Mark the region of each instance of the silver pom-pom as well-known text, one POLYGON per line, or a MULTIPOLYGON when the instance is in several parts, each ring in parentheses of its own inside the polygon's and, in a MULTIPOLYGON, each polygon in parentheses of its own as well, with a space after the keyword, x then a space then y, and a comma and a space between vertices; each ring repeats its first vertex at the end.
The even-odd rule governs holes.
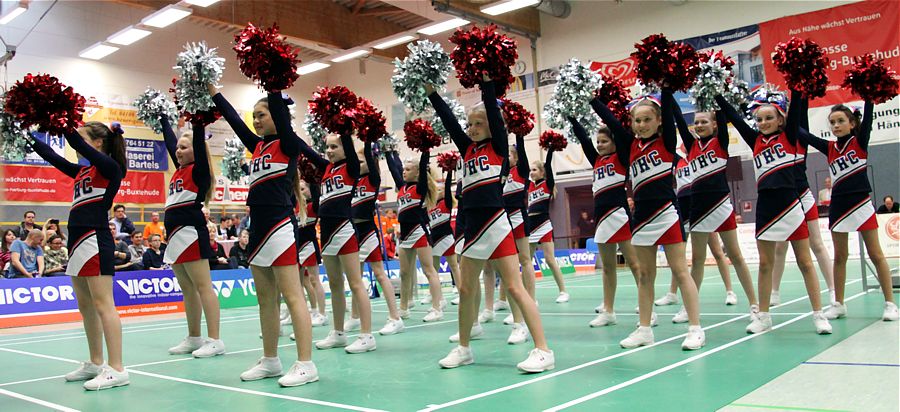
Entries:
POLYGON ((138 96, 132 104, 136 109, 136 117, 157 134, 162 133, 163 128, 160 119, 165 116, 168 120, 170 125, 174 125, 178 117, 176 105, 169 98, 167 94, 155 89, 148 87, 145 92, 138 96))
POLYGON ((245 159, 245 150, 243 145, 239 138, 236 136, 225 141, 225 144, 221 168, 223 176, 233 183, 238 182, 245 174, 241 167, 245 159))
POLYGON ((8 161, 22 161, 31 150, 28 145, 29 139, 29 134, 27 130, 23 129, 13 115, 3 111, 0 114, 0 159, 8 161))
POLYGON ((562 130, 564 135, 569 141, 578 142, 567 116, 575 117, 586 130, 589 135, 593 135, 599 127, 600 119, 593 111, 590 105, 596 91, 603 83, 600 75, 592 71, 578 60, 573 58, 559 70, 554 96, 550 99, 544 107, 542 115, 550 128, 562 130))
POLYGON ((707 61, 700 61, 700 73, 690 91, 692 102, 698 111, 703 112, 718 110, 719 108, 714 99, 716 95, 723 95, 734 107, 739 107, 746 102, 746 96, 749 92, 746 82, 736 79, 732 70, 724 66, 720 57, 712 57, 707 61))
POLYGON ((637 96, 642 96, 657 95, 661 94, 661 89, 659 85, 655 83, 645 85, 639 82, 637 84, 638 88, 638 92, 637 96))
POLYGON ((742 109, 746 107, 749 101, 750 89, 749 84, 745 81, 732 77, 731 81, 726 85, 723 96, 731 105, 737 108, 742 109))
POLYGON ((311 138, 312 146, 318 153, 325 153, 325 138, 328 132, 323 126, 314 119, 314 114, 307 112, 304 119, 303 127, 306 132, 311 138))
POLYGON ((189 43, 185 45, 185 51, 179 53, 174 68, 179 75, 175 84, 176 98, 184 111, 190 113, 210 110, 214 105, 207 88, 208 84, 218 85, 224 70, 225 59, 218 56, 215 48, 209 48, 204 41, 199 43, 189 43))
POLYGON ((398 147, 399 140, 391 134, 387 134, 378 140, 375 149, 375 153, 378 158, 384 158, 384 154, 388 152, 393 152, 397 151, 398 147))
MULTIPOLYGON (((448 104, 462 129, 466 130, 468 126, 467 121, 467 116, 465 108, 455 99, 449 99, 448 104)), ((443 138, 450 138, 449 132, 443 124, 437 113, 432 110, 430 120, 434 132, 443 138)))
POLYGON ((442 48, 440 44, 426 40, 421 40, 407 46, 409 50, 409 55, 402 60, 395 58, 394 62, 395 68, 391 81, 395 95, 415 114, 419 114, 425 111, 429 106, 426 92, 423 87, 426 84, 433 84, 440 92, 447 82, 447 78, 452 68, 451 58, 442 48))

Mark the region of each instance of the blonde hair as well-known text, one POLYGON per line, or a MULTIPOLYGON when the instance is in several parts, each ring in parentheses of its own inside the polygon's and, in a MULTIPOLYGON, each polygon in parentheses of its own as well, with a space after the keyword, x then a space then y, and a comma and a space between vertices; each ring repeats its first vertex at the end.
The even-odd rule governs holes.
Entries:
MULTIPOLYGON (((532 166, 533 166, 540 170, 544 175, 544 180, 548 179, 547 178, 545 167, 544 163, 539 160, 535 160, 531 162, 532 166)), ((555 198, 557 190, 556 189, 555 184, 554 186, 551 194, 551 198, 555 198)))
MULTIPOLYGON (((655 101, 648 99, 644 99, 637 103, 632 107, 630 108, 629 113, 632 119, 632 131, 637 134, 634 128, 636 125, 633 119, 635 110, 640 107, 650 107, 659 119, 662 119, 662 114, 661 107, 655 101)), ((662 124, 660 124, 658 132, 660 132, 662 128, 662 124)))
MULTIPOLYGON (((434 176, 435 174, 430 166, 424 171, 427 175, 427 179, 428 193, 424 200, 426 208, 429 209, 433 208, 437 202, 437 184, 434 176)), ((409 158, 404 161, 417 171, 417 173, 424 173, 419 168, 419 163, 418 159, 409 158)))

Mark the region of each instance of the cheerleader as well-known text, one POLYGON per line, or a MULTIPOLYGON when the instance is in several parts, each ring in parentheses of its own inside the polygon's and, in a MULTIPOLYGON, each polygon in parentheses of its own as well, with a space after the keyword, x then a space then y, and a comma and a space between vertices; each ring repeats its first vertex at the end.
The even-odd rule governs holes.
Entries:
POLYGON ((256 287, 263 341, 263 357, 240 376, 243 381, 252 381, 284 375, 278 381, 281 386, 299 386, 318 380, 318 371, 311 359, 312 333, 309 313, 300 285, 296 232, 297 222, 293 212, 298 182, 297 162, 302 142, 293 132, 287 104, 280 93, 270 93, 253 106, 253 126, 257 133, 252 132, 227 100, 210 84, 210 92, 218 109, 245 146, 252 154, 250 169, 250 185, 247 204, 250 208, 250 267, 256 287), (284 297, 291 315, 298 359, 285 375, 278 354, 278 337, 280 333, 279 292, 284 297))
POLYGON ((429 237, 427 209, 435 205, 436 185, 429 171, 430 152, 425 150, 421 155, 418 163, 410 160, 401 163, 397 152, 388 152, 386 156, 388 167, 397 189, 398 211, 398 220, 401 226, 399 247, 401 287, 400 317, 409 318, 409 304, 416 286, 417 271, 415 263, 417 257, 429 284, 432 307, 423 319, 424 323, 443 320, 443 310, 447 302, 443 298, 440 281, 432 260, 432 248, 429 237))
POLYGON ((687 270, 683 228, 674 202, 676 198, 673 188, 673 166, 677 139, 672 108, 674 101, 671 90, 663 88, 661 103, 651 96, 645 96, 634 101, 629 105, 633 134, 625 130, 603 101, 596 98, 590 104, 615 135, 624 136, 623 145, 617 145, 617 151, 625 151, 622 158, 628 158, 629 172, 633 187, 635 207, 632 220, 632 241, 641 270, 639 289, 639 306, 640 322, 636 331, 619 343, 624 349, 652 344, 654 339, 651 327, 657 248, 662 245, 672 273, 679 283, 690 324, 687 335, 682 344, 683 350, 696 350, 705 345, 705 334, 700 326, 698 296, 696 287, 687 270))
POLYGON ((98 390, 127 385, 131 382, 122 362, 122 332, 120 319, 113 299, 113 286, 115 243, 108 226, 107 213, 126 173, 125 143, 121 126, 114 122, 111 128, 99 122, 88 122, 76 130, 65 134, 66 142, 90 163, 86 166, 72 163, 56 153, 50 146, 35 138, 30 143, 37 154, 60 171, 74 180, 74 194, 68 220, 69 237, 67 247, 70 252, 70 259, 65 273, 71 277, 88 344, 90 358, 77 369, 65 375, 66 382, 86 381, 82 386, 87 390, 98 390), (103 357, 103 343, 105 339, 108 358, 105 364, 103 357))
POLYGON ((193 136, 186 133, 177 139, 166 116, 162 116, 160 121, 167 150, 176 168, 170 182, 164 218, 168 240, 163 261, 172 267, 183 293, 186 318, 188 325, 188 336, 179 344, 169 349, 170 355, 191 353, 194 357, 203 358, 224 354, 226 348, 219 335, 220 323, 220 311, 218 298, 212 284, 208 259, 214 257, 210 244, 210 236, 202 210, 212 197, 213 189, 212 168, 203 124, 192 124, 193 136), (201 318, 205 313, 208 339, 201 338, 201 318))
POLYGON ((596 224, 594 240, 597 245, 603 270, 603 303, 597 317, 588 323, 591 328, 617 324, 614 308, 615 294, 617 283, 617 250, 621 249, 626 262, 633 275, 636 286, 640 286, 640 269, 635 250, 631 243, 631 233, 630 226, 631 216, 626 199, 625 183, 627 172, 624 165, 629 162, 625 151, 617 151, 617 147, 626 147, 627 143, 623 136, 614 135, 608 127, 603 126, 597 131, 595 148, 582 125, 573 117, 568 117, 575 134, 586 157, 593 167, 593 177, 594 213, 596 224))
MULTIPOLYGON (((321 262, 321 253, 317 237, 316 226, 318 222, 318 214, 320 192, 318 184, 309 184, 306 179, 314 180, 311 177, 303 176, 300 185, 301 196, 298 204, 300 210, 306 210, 298 229, 299 261, 301 280, 302 284, 307 293, 311 308, 311 325, 314 327, 326 325, 328 321, 326 314, 324 289, 319 278, 319 266, 321 262)), ((291 334, 292 340, 296 336, 291 334)))
POLYGON ((537 160, 532 162, 529 175, 531 180, 527 193, 527 210, 528 214, 530 253, 533 259, 535 250, 539 248, 543 251, 544 259, 551 271, 559 290, 559 294, 555 303, 563 303, 568 302, 570 297, 565 288, 563 276, 556 260, 553 241, 553 228, 549 213, 550 201, 555 195, 555 182, 552 169, 552 160, 553 150, 548 150, 546 160, 543 164, 537 160))
POLYGON ((799 138, 828 156, 830 175, 833 181, 832 202, 829 209, 829 223, 835 250, 834 270, 835 280, 835 300, 825 312, 826 319, 844 318, 847 314, 847 309, 844 303, 846 272, 848 253, 848 233, 859 232, 865 244, 869 257, 875 265, 878 280, 885 298, 882 321, 898 321, 898 308, 893 298, 890 268, 883 254, 877 232, 878 226, 871 198, 871 188, 866 173, 869 142, 873 120, 874 103, 866 100, 861 124, 857 115, 844 105, 833 106, 828 117, 832 133, 838 141, 830 142, 801 131, 799 138))
POLYGON ((756 238, 760 258, 758 282, 759 311, 747 328, 747 333, 760 333, 772 329, 772 320, 769 312, 775 244, 779 241, 790 241, 803 277, 813 311, 813 322, 818 334, 831 334, 832 328, 822 312, 819 287, 809 250, 808 231, 802 206, 797 193, 793 165, 798 154, 796 141, 799 129, 800 98, 792 99, 790 111, 786 110, 787 103, 784 94, 760 89, 754 93, 750 107, 759 131, 751 128, 737 111, 722 96, 716 96, 716 102, 749 146, 753 148, 758 197, 756 208, 756 238))
POLYGON ((519 370, 535 373, 553 369, 555 365, 554 353, 548 348, 537 306, 525 289, 517 267, 518 261, 510 222, 506 215, 502 198, 501 176, 504 162, 508 156, 507 135, 497 101, 493 83, 486 75, 481 86, 484 105, 471 110, 468 115, 469 131, 464 132, 447 104, 435 91, 432 85, 425 86, 428 97, 463 157, 463 196, 459 214, 465 217, 465 243, 462 254, 459 289, 461 300, 459 307, 459 345, 438 363, 444 368, 453 368, 474 363, 474 357, 470 345, 470 338, 477 316, 479 300, 478 293, 478 277, 486 261, 490 260, 499 271, 508 289, 508 295, 519 306, 535 344, 527 359, 517 365, 519 370))
POLYGON ((459 269, 456 248, 456 242, 451 225, 451 215, 456 203, 452 194, 453 182, 453 170, 447 172, 444 182, 444 186, 438 189, 435 206, 429 210, 429 228, 434 245, 432 249, 433 263, 434 268, 440 267, 440 261, 442 257, 445 259, 454 285, 459 276, 459 269))

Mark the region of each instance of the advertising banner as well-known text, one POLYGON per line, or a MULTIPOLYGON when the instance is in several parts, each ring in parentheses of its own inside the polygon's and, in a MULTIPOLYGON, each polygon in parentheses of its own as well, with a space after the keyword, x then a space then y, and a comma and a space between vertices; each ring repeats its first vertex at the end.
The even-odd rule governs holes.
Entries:
MULTIPOLYGON (((64 157, 65 147, 65 139, 61 136, 51 136, 46 133, 38 132, 32 132, 31 135, 35 138, 49 145, 54 151, 57 154, 64 157)), ((3 163, 10 164, 35 165, 46 166, 50 164, 47 162, 36 153, 32 151, 26 154, 24 158, 20 161, 13 161, 3 160, 3 163)))
POLYGON ((3 184, 0 188, 0 198, 9 201, 52 202, 71 202, 73 195, 73 180, 52 167, 11 165, 3 165, 3 184))
POLYGON ((125 139, 126 145, 126 156, 128 163, 128 170, 160 171, 164 171, 168 170, 169 162, 168 156, 164 141, 141 139, 125 139))
POLYGON ((166 189, 165 177, 163 173, 155 172, 150 172, 128 171, 125 177, 122 181, 115 200, 116 203, 125 203, 158 204, 165 203, 166 189))

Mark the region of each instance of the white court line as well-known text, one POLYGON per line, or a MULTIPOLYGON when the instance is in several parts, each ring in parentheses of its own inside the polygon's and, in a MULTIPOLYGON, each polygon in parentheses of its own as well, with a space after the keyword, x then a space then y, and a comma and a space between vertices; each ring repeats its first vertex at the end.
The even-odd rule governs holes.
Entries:
POLYGON ((68 412, 80 412, 79 410, 70 408, 57 404, 45 401, 25 395, 3 389, 0 389, 0 395, 4 395, 22 400, 42 406, 48 408, 59 411, 68 412))
POLYGON ((65 375, 57 375, 53 376, 45 377, 12 382, 0 384, 0 387, 7 386, 11 386, 20 384, 36 382, 40 381, 51 380, 65 377, 65 375))
MULTIPOLYGON (((640 382, 673 369, 700 359, 739 344, 766 334, 774 330, 787 326, 811 315, 813 312, 807 312, 775 326, 771 330, 761 333, 749 335, 715 348, 693 356, 621 383, 602 390, 581 397, 545 410, 545 412, 556 412, 568 408, 613 392, 640 382)), ((845 302, 853 300, 866 294, 865 290, 846 299, 845 302)))
MULTIPOLYGON (((602 280, 602 276, 596 275, 582 275, 586 277, 582 279, 575 279, 566 282, 566 288, 569 288, 569 283, 578 280, 585 280, 594 277, 598 279, 602 280)), ((573 286, 573 288, 602 288, 602 283, 597 285, 593 285, 573 286)), ((542 286, 537 286, 537 288, 554 288, 558 287, 554 284, 542 286)), ((629 284, 619 285, 616 287, 635 287, 638 285, 627 283, 629 284)), ((623 277, 626 275, 630 276, 633 275, 629 271, 624 274, 618 274, 616 278, 623 277)), ((705 280, 710 279, 720 279, 720 276, 708 276, 703 279, 705 280)))

